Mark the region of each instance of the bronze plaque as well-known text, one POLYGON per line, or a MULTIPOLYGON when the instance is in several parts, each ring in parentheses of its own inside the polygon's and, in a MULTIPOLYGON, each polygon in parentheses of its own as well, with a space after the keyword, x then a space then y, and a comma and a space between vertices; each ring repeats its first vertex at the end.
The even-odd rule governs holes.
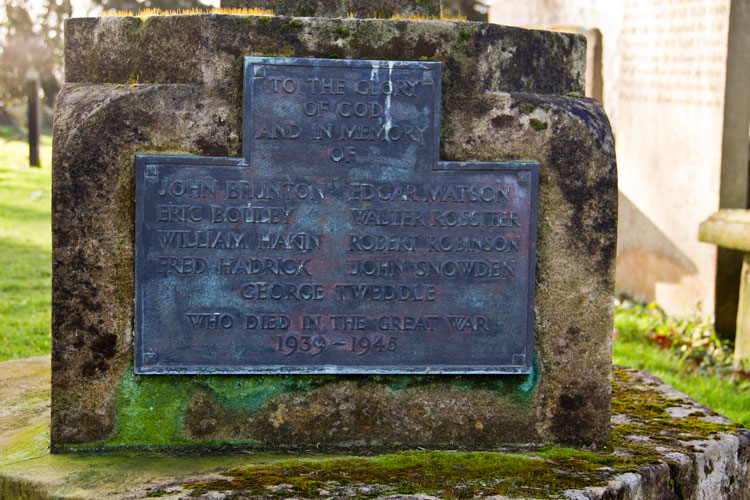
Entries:
POLYGON ((196 373, 530 373, 533 353, 533 315, 538 168, 535 162, 487 163, 439 161, 440 62, 359 61, 248 57, 245 65, 244 158, 136 156, 136 372, 141 374, 196 373))

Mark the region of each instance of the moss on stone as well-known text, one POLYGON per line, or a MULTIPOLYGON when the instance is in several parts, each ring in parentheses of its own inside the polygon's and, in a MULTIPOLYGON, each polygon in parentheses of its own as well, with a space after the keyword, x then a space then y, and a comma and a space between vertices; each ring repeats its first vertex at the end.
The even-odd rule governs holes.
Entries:
POLYGON ((338 36, 342 38, 346 38, 350 36, 350 31, 348 27, 342 25, 336 27, 335 32, 338 36))
POLYGON ((298 30, 302 28, 304 24, 299 20, 294 18, 283 24, 280 27, 281 30, 298 30))
POLYGON ((611 446, 615 448, 624 448, 630 455, 647 459, 657 459, 660 455, 653 445, 633 438, 634 436, 669 444, 678 450, 689 452, 692 445, 688 442, 707 440, 720 433, 731 433, 742 427, 740 424, 725 424, 705 420, 705 414, 701 411, 692 411, 682 418, 674 418, 667 412, 668 408, 680 407, 689 403, 683 400, 666 398, 654 388, 645 385, 634 386, 628 370, 620 369, 615 372, 618 376, 613 382, 613 394, 612 409, 613 413, 627 415, 630 423, 613 426, 611 446), (627 390, 623 390, 625 384, 628 384, 627 390))
MULTIPOLYGON (((104 445, 118 447, 151 447, 196 444, 196 440, 189 438, 183 427, 184 414, 192 396, 199 390, 209 391, 222 407, 245 412, 251 412, 260 408, 271 398, 283 393, 287 394, 309 389, 325 382, 326 377, 216 376, 197 376, 193 377, 175 376, 136 376, 129 366, 120 379, 120 390, 118 394, 116 424, 114 436, 104 445)), ((238 437, 235 442, 247 444, 259 442, 238 437)))
POLYGON ((19 462, 42 456, 46 453, 49 441, 49 422, 45 420, 33 424, 17 433, 9 441, 5 442, 0 445, 0 466, 11 463, 19 462))
POLYGON ((548 124, 536 118, 531 118, 530 123, 531 127, 536 131, 540 131, 545 130, 548 128, 548 124))
POLYGON ((321 488, 331 491, 351 485, 362 491, 361 486, 369 487, 367 493, 386 494, 401 494, 424 493, 438 495, 442 498, 472 498, 489 495, 521 495, 533 493, 535 497, 553 497, 567 489, 592 485, 597 483, 599 465, 586 460, 585 455, 579 456, 572 450, 550 450, 539 455, 509 453, 411 451, 368 458, 358 457, 331 459, 291 460, 269 465, 255 466, 233 470, 226 474, 232 479, 186 484, 188 488, 200 493, 231 490, 251 495, 267 494, 282 485, 290 485, 279 492, 286 496, 317 497, 321 488))
POLYGON ((324 57, 335 45, 343 58, 415 59, 423 55, 446 63, 450 53, 470 55, 470 61, 464 61, 462 71, 473 85, 490 84, 495 88, 521 91, 539 87, 545 91, 561 93, 583 89, 578 59, 585 45, 573 35, 562 35, 551 41, 540 32, 486 24, 444 21, 296 18, 277 16, 251 16, 220 14, 203 15, 152 16, 143 20, 133 17, 98 19, 77 19, 68 24, 66 38, 66 81, 76 81, 121 83, 140 69, 141 83, 176 83, 195 82, 227 84, 227 66, 245 54, 278 52, 279 43, 291 45, 299 57, 324 57), (477 62, 488 57, 490 63, 486 68, 477 62), (200 70, 209 66, 221 67, 222 71, 200 70), (201 37, 191 36, 196 32, 203 33, 201 37))
POLYGON ((428 17, 439 17, 441 13, 440 3, 435 0, 359 0, 355 2, 312 2, 305 0, 255 0, 251 3, 244 0, 222 0, 222 7, 245 7, 249 5, 256 6, 266 9, 271 9, 278 14, 308 17, 319 17, 340 18, 350 16, 358 18, 389 18, 394 15, 401 16, 411 16, 418 15, 428 17))
MULTIPOLYGON (((229 412, 225 417, 228 422, 235 422, 228 429, 237 432, 237 421, 251 421, 252 414, 283 394, 309 393, 313 388, 340 383, 340 378, 324 376, 249 377, 243 376, 202 376, 189 379, 177 376, 139 377, 128 370, 122 375, 115 436, 105 445, 117 447, 161 446, 213 444, 227 441, 227 436, 218 441, 211 440, 211 431, 206 434, 207 439, 196 438, 185 427, 185 412, 193 397, 203 394, 196 407, 204 410, 206 415, 192 415, 201 422, 213 418, 213 426, 222 426, 222 412, 229 412), (165 392, 170 394, 169 403, 163 404, 165 392)), ((619 369, 616 373, 621 382, 615 381, 613 411, 629 415, 631 423, 613 427, 613 440, 609 449, 622 447, 630 455, 646 459, 656 455, 651 446, 640 444, 627 437, 634 435, 659 436, 678 445, 680 440, 706 439, 718 432, 731 432, 737 426, 704 422, 696 411, 682 419, 672 419, 665 409, 682 404, 677 400, 667 399, 655 390, 622 390, 621 383, 626 381, 629 373, 619 369)), ((536 377, 522 377, 526 382, 511 384, 501 377, 371 376, 369 382, 398 393, 432 385, 442 380, 454 386, 474 390, 488 390, 498 394, 507 393, 522 401, 525 394, 531 395, 536 377)), ((612 462, 611 458, 591 452, 551 447, 545 453, 587 454, 588 460, 612 462)), ((236 434, 235 444, 262 445, 261 441, 246 438, 249 430, 236 434)))

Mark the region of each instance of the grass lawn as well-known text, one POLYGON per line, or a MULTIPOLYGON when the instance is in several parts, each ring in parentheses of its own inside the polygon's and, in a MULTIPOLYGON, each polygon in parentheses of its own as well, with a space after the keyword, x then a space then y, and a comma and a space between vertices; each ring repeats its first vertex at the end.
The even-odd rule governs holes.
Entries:
POLYGON ((28 144, 12 130, 0 127, 0 361, 50 353, 51 251, 50 212, 51 208, 51 136, 43 136, 41 150, 42 168, 28 168, 28 144))
MULTIPOLYGON (((614 343, 614 363, 648 371, 665 381, 680 391, 721 414, 743 424, 745 428, 750 428, 750 380, 734 382, 727 376, 713 376, 706 372, 712 371, 711 362, 706 362, 709 367, 703 370, 687 368, 688 364, 670 349, 666 349, 647 339, 646 335, 655 325, 655 318, 645 313, 617 306, 615 316, 615 328, 619 334, 614 343)), ((705 328, 707 324, 694 322, 683 328, 686 337, 693 337, 699 345, 710 333, 711 328, 705 328)), ((676 321, 654 313, 672 328, 680 328, 676 321)), ((721 368, 717 367, 714 371, 721 372, 721 368)))
MULTIPOLYGON (((0 361, 50 353, 51 236, 50 231, 50 178, 51 138, 45 135, 42 140, 43 169, 28 168, 28 147, 12 130, 0 128, 0 326, 0 361)), ((750 428, 750 382, 736 384, 726 379, 686 371, 684 365, 676 355, 644 338, 652 318, 618 310, 615 327, 622 333, 615 342, 614 363, 648 370, 700 402, 750 428)))

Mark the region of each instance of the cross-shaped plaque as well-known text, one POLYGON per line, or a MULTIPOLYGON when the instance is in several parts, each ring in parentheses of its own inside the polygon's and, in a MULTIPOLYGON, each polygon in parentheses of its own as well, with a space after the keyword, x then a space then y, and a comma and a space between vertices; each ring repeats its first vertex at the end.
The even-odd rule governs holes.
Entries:
POLYGON ((136 309, 135 372, 141 374, 372 373, 530 373, 533 353, 533 317, 538 175, 538 163, 440 162, 441 62, 424 62, 246 57, 244 80, 243 158, 137 155, 136 160, 136 309))

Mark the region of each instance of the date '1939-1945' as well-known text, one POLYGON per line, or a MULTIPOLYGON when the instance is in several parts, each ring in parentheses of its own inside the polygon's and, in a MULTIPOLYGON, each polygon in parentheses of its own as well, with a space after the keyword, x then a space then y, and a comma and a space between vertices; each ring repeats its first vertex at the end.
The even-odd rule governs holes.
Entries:
POLYGON ((276 350, 288 356, 297 352, 308 354, 315 356, 320 354, 329 348, 336 347, 345 349, 359 356, 372 352, 394 352, 397 348, 398 337, 378 335, 372 336, 349 336, 347 341, 338 340, 330 341, 323 336, 293 335, 276 336, 277 342, 276 350))

